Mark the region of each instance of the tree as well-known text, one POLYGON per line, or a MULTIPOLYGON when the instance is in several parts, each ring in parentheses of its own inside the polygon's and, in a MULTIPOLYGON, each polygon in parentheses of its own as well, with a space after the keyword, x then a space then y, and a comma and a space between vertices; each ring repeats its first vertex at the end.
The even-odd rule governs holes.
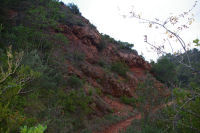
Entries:
POLYGON ((25 117, 16 110, 16 106, 12 105, 15 103, 16 97, 17 96, 21 93, 28 93, 30 90, 26 92, 24 91, 23 90, 26 84, 27 84, 34 79, 40 76, 38 75, 41 75, 37 72, 32 71, 28 66, 25 66, 21 65, 22 58, 23 56, 23 52, 13 54, 11 47, 10 46, 5 55, 1 53, 0 58, 1 58, 0 67, 0 131, 3 132, 11 132, 15 131, 18 126, 23 123, 25 117))
MULTIPOLYGON (((186 67, 191 70, 196 71, 191 64, 190 58, 189 57, 187 53, 188 52, 189 44, 187 45, 183 38, 179 35, 180 32, 185 29, 188 29, 190 25, 194 22, 194 18, 192 16, 192 10, 196 7, 199 0, 196 0, 194 4, 191 9, 190 9, 186 12, 184 12, 181 14, 167 17, 164 21, 159 20, 161 19, 155 18, 155 20, 151 20, 144 18, 139 14, 138 15, 135 11, 131 11, 130 13, 132 18, 133 17, 143 22, 141 23, 146 23, 150 26, 148 27, 151 28, 154 26, 156 27, 154 28, 159 28, 159 27, 165 30, 166 38, 163 38, 164 42, 164 44, 162 45, 152 44, 154 43, 149 42, 147 35, 145 35, 145 37, 144 41, 149 45, 158 53, 163 54, 167 54, 168 52, 164 51, 166 42, 170 47, 172 51, 170 52, 175 53, 178 55, 181 53, 179 52, 175 52, 174 49, 174 48, 171 42, 174 38, 176 40, 176 44, 177 43, 181 46, 183 50, 186 55, 187 62, 183 62, 183 59, 177 60, 177 62, 178 62, 186 67), (188 22, 184 23, 180 23, 180 19, 183 18, 188 22)), ((198 44, 198 39, 193 42, 198 44)), ((197 72, 200 73, 200 71, 197 72)), ((181 57, 184 58, 186 57, 181 57)))
POLYGON ((177 78, 175 67, 175 63, 174 65, 173 62, 171 62, 169 58, 166 57, 168 56, 162 56, 164 57, 160 57, 157 62, 157 63, 152 64, 152 70, 151 70, 158 80, 166 84, 168 84, 169 87, 170 85, 175 83, 177 78))
MULTIPOLYGON (((143 23, 148 24, 149 28, 155 27, 156 28, 161 28, 165 30, 166 38, 163 38, 164 42, 164 45, 157 45, 150 42, 147 35, 145 35, 145 42, 153 48, 156 52, 164 55, 169 54, 164 50, 167 43, 171 49, 172 53, 176 54, 177 58, 176 58, 176 65, 179 64, 192 72, 192 74, 200 75, 200 70, 193 65, 190 58, 188 49, 189 47, 179 33, 183 30, 188 28, 193 23, 194 19, 193 17, 190 17, 192 11, 196 6, 199 0, 194 2, 194 4, 190 10, 181 14, 167 17, 164 21, 162 21, 156 17, 155 20, 151 20, 144 18, 139 14, 134 11, 130 11, 131 17, 138 19, 143 23), (173 39, 178 44, 179 44, 184 52, 184 54, 179 52, 175 52, 172 43, 173 39), (183 19, 186 18, 187 22, 184 24, 180 23, 180 19, 183 19)), ((169 111, 163 115, 168 115, 162 120, 167 123, 164 125, 165 131, 172 132, 190 132, 191 129, 193 133, 194 132, 198 132, 200 131, 198 126, 200 121, 199 117, 200 111, 198 107, 195 107, 195 105, 199 104, 199 100, 200 96, 199 91, 199 86, 194 85, 190 90, 178 89, 173 89, 172 94, 174 105, 169 107, 169 111)), ((169 63, 166 59, 161 59, 163 60, 158 60, 158 64, 154 64, 153 70, 158 74, 157 78, 165 82, 169 82, 173 81, 173 73, 170 74, 172 78, 166 73, 164 69, 166 68, 170 70, 172 68, 169 63), (162 65, 167 66, 162 69, 162 65)), ((192 41, 199 47, 199 39, 192 41)), ((171 84, 175 87, 175 83, 171 84)))

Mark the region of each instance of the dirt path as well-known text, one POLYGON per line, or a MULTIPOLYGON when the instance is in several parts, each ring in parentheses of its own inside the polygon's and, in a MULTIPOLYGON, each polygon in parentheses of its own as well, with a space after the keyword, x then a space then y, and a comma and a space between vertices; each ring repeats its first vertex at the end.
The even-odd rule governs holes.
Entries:
POLYGON ((130 125, 132 121, 137 119, 141 119, 141 113, 140 113, 135 116, 129 117, 129 118, 125 120, 120 122, 113 125, 101 132, 99 133, 119 133, 119 131, 123 131, 127 129, 126 128, 130 125))
MULTIPOLYGON (((139 113, 135 116, 130 117, 127 119, 112 125, 104 130, 98 133, 119 133, 119 131, 125 131, 127 127, 131 124, 132 121, 138 119, 140 120, 142 118, 141 113, 139 113)), ((152 112, 154 113, 158 110, 162 108, 173 104, 173 102, 168 102, 170 103, 164 104, 154 109, 153 110, 152 112)))

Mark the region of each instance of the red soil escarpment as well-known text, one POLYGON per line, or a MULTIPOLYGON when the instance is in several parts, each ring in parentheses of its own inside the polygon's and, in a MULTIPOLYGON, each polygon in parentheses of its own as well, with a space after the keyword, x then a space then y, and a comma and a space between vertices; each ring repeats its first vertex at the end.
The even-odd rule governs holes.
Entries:
MULTIPOLYGON (((121 116, 127 116, 129 112, 131 112, 134 110, 131 106, 121 103, 119 98, 123 96, 130 97, 137 97, 135 91, 137 87, 140 82, 144 82, 149 74, 151 69, 151 65, 147 62, 133 50, 122 49, 117 42, 107 40, 103 40, 103 36, 93 27, 91 25, 87 20, 80 16, 84 23, 84 26, 72 25, 74 26, 66 25, 60 25, 60 30, 54 32, 62 33, 67 37, 69 41, 69 45, 63 45, 61 49, 55 50, 54 54, 59 57, 66 55, 71 57, 67 58, 63 61, 63 66, 68 66, 61 69, 67 69, 66 77, 70 75, 75 75, 84 80, 88 84, 84 88, 87 93, 92 89, 98 88, 101 92, 101 94, 95 93, 93 97, 94 106, 92 107, 96 112, 97 115, 102 116, 109 112, 121 116), (112 64, 116 62, 122 62, 128 67, 128 71, 126 71, 125 76, 123 76, 116 72, 111 70, 112 64), (113 97, 113 99, 108 97, 109 96, 113 97)), ((140 113, 136 115, 128 117, 128 119, 115 124, 106 129, 103 133, 116 133, 120 130, 124 130, 130 124, 132 120, 137 119, 141 119, 141 115, 140 113)), ((154 78, 155 86, 161 93, 162 91, 164 96, 166 88, 159 82, 154 78)))

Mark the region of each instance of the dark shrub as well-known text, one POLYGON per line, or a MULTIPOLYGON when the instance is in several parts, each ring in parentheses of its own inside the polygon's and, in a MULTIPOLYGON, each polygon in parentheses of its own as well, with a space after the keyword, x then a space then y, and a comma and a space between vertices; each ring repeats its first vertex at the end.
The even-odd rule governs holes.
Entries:
POLYGON ((78 6, 73 3, 69 3, 67 6, 70 8, 72 13, 79 15, 81 15, 81 14, 78 7, 76 7, 78 6))
POLYGON ((68 93, 64 99, 64 103, 65 109, 69 111, 69 112, 73 112, 76 113, 74 112, 84 113, 84 115, 88 114, 90 111, 89 104, 90 100, 91 100, 89 96, 88 97, 82 89, 80 90, 73 90, 68 93))
POLYGON ((116 62, 111 65, 111 69, 114 73, 115 72, 121 76, 126 77, 126 74, 129 70, 128 66, 124 63, 120 62, 116 62))
POLYGON ((131 44, 127 42, 123 42, 119 41, 118 42, 120 46, 120 49, 123 49, 132 50, 132 49, 134 46, 134 44, 131 44))
POLYGON ((78 77, 74 75, 72 76, 70 76, 67 82, 70 87, 73 88, 82 88, 83 86, 83 81, 78 77))
POLYGON ((105 47, 106 49, 106 44, 105 40, 101 39, 100 43, 96 45, 96 48, 99 50, 97 51, 102 51, 105 47))
POLYGON ((120 97, 121 102, 123 102, 123 103, 131 105, 131 106, 135 107, 135 105, 137 101, 138 100, 133 97, 121 96, 123 97, 120 97))

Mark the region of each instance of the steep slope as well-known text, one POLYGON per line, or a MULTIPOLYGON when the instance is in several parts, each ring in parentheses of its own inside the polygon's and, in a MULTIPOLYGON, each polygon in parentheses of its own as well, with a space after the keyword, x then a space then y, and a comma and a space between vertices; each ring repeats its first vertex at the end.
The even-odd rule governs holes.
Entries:
MULTIPOLYGON (((90 27, 90 24, 86 24, 86 26, 74 26, 70 27, 66 25, 61 25, 61 31, 57 31, 58 33, 62 33, 70 40, 70 44, 66 46, 63 46, 63 52, 59 53, 65 53, 76 52, 84 55, 84 60, 78 68, 72 66, 72 62, 68 61, 68 68, 70 72, 75 74, 82 78, 86 78, 89 83, 93 86, 102 88, 102 91, 113 96, 121 97, 124 94, 128 96, 133 96, 133 91, 136 87, 137 83, 141 80, 145 78, 145 73, 149 71, 151 67, 144 59, 131 50, 121 49, 119 44, 115 43, 106 42, 106 39, 103 45, 102 42, 102 37, 95 28, 90 27), (110 67, 119 62, 128 66, 127 77, 124 77, 112 71, 106 72, 107 66, 110 67), (100 52, 97 47, 105 47, 100 52), (126 83, 122 81, 127 79, 126 83), (107 46, 100 46, 105 45, 107 46)), ((121 65, 120 63, 115 65, 121 65)), ((78 19, 83 19, 82 17, 78 19)), ((83 20, 86 21, 88 20, 83 20)))
MULTIPOLYGON (((73 52, 82 53, 78 56, 84 56, 84 60, 79 64, 74 65, 71 61, 66 59, 66 63, 68 67, 68 75, 77 75, 81 79, 83 79, 90 85, 94 88, 98 88, 102 92, 100 96, 93 95, 93 99, 96 106, 95 109, 98 115, 104 115, 110 112, 114 111, 113 114, 123 117, 129 118, 118 125, 120 130, 129 125, 133 119, 141 119, 141 113, 139 116, 135 116, 136 112, 137 112, 133 106, 126 105, 120 101, 120 97, 133 97, 137 98, 137 94, 135 92, 139 84, 145 82, 148 78, 149 73, 151 68, 151 65, 138 55, 136 51, 126 47, 124 49, 123 45, 116 41, 115 42, 111 42, 105 39, 104 36, 99 33, 85 18, 80 17, 76 19, 81 19, 85 22, 85 26, 77 26, 60 25, 61 30, 55 32, 64 34, 68 38, 70 42, 68 46, 63 46, 63 49, 57 53, 57 50, 55 50, 55 54, 73 53, 73 52), (124 67, 128 67, 124 75, 119 72, 112 69, 115 64, 123 67, 117 67, 117 69, 124 69, 124 67)), ((169 94, 166 88, 160 83, 154 79, 153 79, 155 87, 160 91, 159 95, 164 97, 169 94)), ((115 129, 116 125, 110 128, 108 123, 107 127, 103 125, 102 130, 109 127, 109 131, 105 132, 113 133, 118 131, 119 128, 115 129)), ((85 86, 85 90, 88 94, 90 90, 88 86, 85 86)), ((59 57, 64 55, 56 55, 59 57)))
MULTIPOLYGON (((147 107, 147 112, 150 112, 149 107, 161 104, 161 99, 169 94, 166 88, 150 74, 151 66, 145 59, 137 54, 137 51, 133 50, 131 44, 125 42, 117 41, 107 35, 100 34, 94 26, 86 19, 82 17, 76 6, 72 4, 67 6, 64 3, 50 0, 20 1, 8 0, 10 1, 4 1, 1 10, 0 23, 4 28, 0 29, 1 35, 0 34, 1 51, 0 58, 4 60, 3 67, 10 66, 6 58, 12 57, 12 50, 6 52, 7 47, 12 47, 16 57, 19 51, 23 51, 23 57, 20 61, 16 63, 20 68, 13 72, 5 83, 0 86, 2 88, 9 87, 12 82, 18 85, 18 82, 14 80, 27 75, 27 81, 22 81, 24 85, 14 89, 21 88, 17 91, 13 91, 13 94, 9 98, 5 97, 9 92, 5 95, 1 95, 2 107, 6 110, 8 104, 11 115, 5 115, 1 111, 0 115, 5 117, 0 120, 0 126, 2 126, 2 131, 9 131, 14 132, 19 131, 19 127, 27 125, 30 127, 34 126, 38 123, 47 123, 47 132, 51 133, 60 132, 91 132, 102 131, 115 123, 125 120, 125 123, 118 123, 127 126, 133 120, 141 116, 135 117, 141 107, 144 111, 147 107), (38 73, 37 77, 32 78, 29 74, 38 73), (143 103, 139 101, 148 101, 143 103), (154 104, 151 106, 152 100, 154 104), (141 104, 144 104, 143 108, 141 104)), ((16 61, 20 60, 17 57, 16 61)))

